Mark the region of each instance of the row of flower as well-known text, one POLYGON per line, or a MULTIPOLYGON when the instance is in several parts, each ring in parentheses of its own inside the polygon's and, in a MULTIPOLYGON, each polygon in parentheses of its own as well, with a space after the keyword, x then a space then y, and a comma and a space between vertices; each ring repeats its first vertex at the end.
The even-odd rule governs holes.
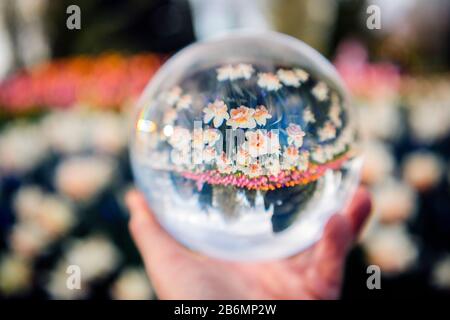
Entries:
MULTIPOLYGON (((338 139, 331 144, 319 145, 315 146, 311 153, 306 149, 302 149, 305 133, 298 124, 290 123, 286 129, 287 137, 287 146, 280 146, 279 130, 250 130, 241 133, 244 140, 237 148, 237 152, 225 152, 222 147, 229 144, 223 144, 223 136, 219 130, 210 128, 204 129, 194 129, 192 135, 188 129, 178 126, 174 127, 173 131, 169 132, 168 142, 173 148, 171 152, 171 162, 180 168, 195 170, 202 166, 215 164, 220 173, 227 174, 240 172, 252 177, 263 175, 278 175, 281 170, 290 170, 307 171, 310 158, 314 163, 325 163, 346 152, 351 141, 349 130, 344 130, 338 139)), ((229 135, 232 140, 235 135, 229 135)))
MULTIPOLYGON (((306 82, 311 76, 304 70, 300 68, 288 69, 279 68, 275 73, 269 72, 261 72, 257 73, 257 80, 256 82, 259 87, 268 91, 277 91, 283 87, 283 85, 296 88, 300 87, 302 83, 306 82)), ((240 63, 236 65, 226 65, 216 69, 217 74, 216 79, 219 81, 232 81, 240 79, 250 80, 255 70, 252 65, 240 63)), ((328 96, 329 90, 327 86, 324 82, 320 82, 313 88, 312 92, 319 101, 324 101, 328 96)))
POLYGON ((118 54, 105 54, 97 57, 87 57, 83 56, 53 61, 39 65, 29 70, 24 70, 16 73, 0 83, 0 106, 4 112, 15 114, 28 112, 40 108, 69 107, 78 104, 85 104, 100 108, 118 108, 138 97, 149 80, 166 58, 153 54, 144 54, 128 57, 118 54))

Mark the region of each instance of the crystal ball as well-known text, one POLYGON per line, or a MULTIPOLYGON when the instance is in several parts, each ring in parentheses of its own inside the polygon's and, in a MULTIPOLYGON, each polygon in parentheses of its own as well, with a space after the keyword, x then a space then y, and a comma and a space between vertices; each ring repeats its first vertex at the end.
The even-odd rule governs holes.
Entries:
POLYGON ((249 32, 239 31, 188 46, 168 60, 149 83, 137 104, 130 146, 130 155, 135 180, 161 225, 176 239, 190 249, 218 258, 237 260, 263 260, 287 257, 308 248, 319 240, 328 219, 344 207, 358 184, 360 163, 356 151, 357 144, 353 114, 346 89, 333 66, 320 54, 299 40, 273 32, 249 32))

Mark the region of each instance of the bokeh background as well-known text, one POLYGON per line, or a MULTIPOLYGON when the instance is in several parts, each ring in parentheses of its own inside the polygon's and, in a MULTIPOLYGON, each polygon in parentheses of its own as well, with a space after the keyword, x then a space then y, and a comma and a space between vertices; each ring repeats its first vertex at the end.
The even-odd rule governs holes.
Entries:
POLYGON ((362 151, 365 157, 361 181, 373 192, 374 208, 370 220, 356 246, 348 256, 342 298, 347 299, 419 298, 450 298, 450 23, 450 2, 443 0, 420 1, 416 0, 151 0, 0 0, 0 298, 77 299, 156 299, 127 229, 128 214, 123 201, 124 194, 133 184, 127 152, 128 119, 135 100, 161 64, 174 53, 191 43, 230 29, 243 28, 281 31, 303 40, 333 61, 352 93, 360 124, 362 151), (83 273, 82 290, 69 290, 66 286, 68 264, 80 265, 83 273), (381 290, 368 290, 366 267, 371 264, 379 265, 382 273, 381 290), (81 30, 70 30, 66 27, 67 7, 75 3, 81 8, 81 30), (375 4, 381 10, 381 30, 369 30, 366 25, 368 6, 375 4))

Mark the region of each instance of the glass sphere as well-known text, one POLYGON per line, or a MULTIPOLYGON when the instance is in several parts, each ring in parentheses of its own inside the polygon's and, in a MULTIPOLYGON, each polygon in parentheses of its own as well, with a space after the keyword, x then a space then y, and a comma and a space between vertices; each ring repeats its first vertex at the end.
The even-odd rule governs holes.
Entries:
POLYGON ((152 79, 138 103, 130 149, 132 165, 135 179, 161 224, 173 237, 189 248, 215 257, 238 260, 272 259, 292 255, 309 247, 320 238, 327 220, 344 206, 355 189, 358 181, 360 162, 355 155, 355 133, 352 113, 342 81, 331 64, 317 52, 299 40, 273 32, 257 33, 240 31, 189 46, 171 58, 152 79))

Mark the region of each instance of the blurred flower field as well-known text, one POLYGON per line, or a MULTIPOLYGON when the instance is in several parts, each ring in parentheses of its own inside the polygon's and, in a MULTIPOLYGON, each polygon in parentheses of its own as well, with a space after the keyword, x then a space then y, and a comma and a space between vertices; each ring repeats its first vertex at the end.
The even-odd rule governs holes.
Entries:
MULTIPOLYGON (((147 299, 155 297, 127 228, 128 215, 122 197, 132 185, 127 149, 129 118, 134 102, 165 57, 148 54, 126 57, 115 53, 96 57, 79 57, 51 62, 11 76, 0 85, 0 298, 27 297, 66 299, 147 299), (72 264, 79 265, 83 271, 82 290, 69 290, 66 286, 66 267, 72 264)), ((338 52, 335 64, 352 92, 360 122, 361 150, 365 158, 361 181, 370 187, 374 201, 373 214, 356 248, 349 256, 344 289, 344 298, 367 296, 365 265, 378 264, 383 272, 383 294, 394 297, 432 293, 438 296, 450 296, 450 75, 407 76, 390 64, 369 62, 364 48, 348 41, 338 52)))

